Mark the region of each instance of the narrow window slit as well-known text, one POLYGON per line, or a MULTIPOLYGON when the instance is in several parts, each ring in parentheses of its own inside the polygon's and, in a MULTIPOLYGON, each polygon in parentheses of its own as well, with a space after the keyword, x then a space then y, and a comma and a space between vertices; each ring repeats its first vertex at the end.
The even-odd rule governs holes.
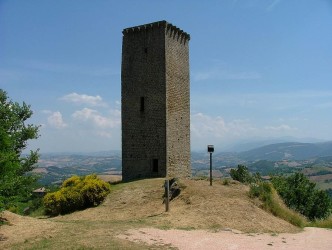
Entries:
POLYGON ((142 113, 145 109, 145 99, 146 98, 142 97, 140 99, 140 110, 142 113))

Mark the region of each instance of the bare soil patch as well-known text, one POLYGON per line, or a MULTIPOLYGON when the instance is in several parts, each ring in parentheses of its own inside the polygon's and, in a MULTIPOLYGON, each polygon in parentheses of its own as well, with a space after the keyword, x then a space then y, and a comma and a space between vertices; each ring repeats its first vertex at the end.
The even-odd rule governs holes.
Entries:
POLYGON ((303 232, 294 234, 288 233, 277 234, 257 233, 245 234, 237 232, 228 231, 212 232, 201 230, 190 231, 178 230, 163 230, 151 228, 141 228, 143 229, 129 230, 124 234, 117 236, 120 238, 130 240, 136 242, 143 242, 149 245, 158 247, 167 245, 182 250, 199 250, 203 249, 216 250, 251 250, 262 249, 307 250, 329 250, 332 246, 332 230, 316 228, 306 228, 303 232))

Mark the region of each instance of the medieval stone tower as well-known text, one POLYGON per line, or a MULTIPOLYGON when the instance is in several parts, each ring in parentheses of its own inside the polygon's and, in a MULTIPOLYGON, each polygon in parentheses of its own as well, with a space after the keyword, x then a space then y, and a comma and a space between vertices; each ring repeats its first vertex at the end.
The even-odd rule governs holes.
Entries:
POLYGON ((161 21, 123 29, 122 62, 122 145, 122 172, 124 181, 141 178, 158 177, 187 177, 191 175, 190 152, 190 92, 189 69, 189 45, 190 35, 169 23, 165 21, 161 21))

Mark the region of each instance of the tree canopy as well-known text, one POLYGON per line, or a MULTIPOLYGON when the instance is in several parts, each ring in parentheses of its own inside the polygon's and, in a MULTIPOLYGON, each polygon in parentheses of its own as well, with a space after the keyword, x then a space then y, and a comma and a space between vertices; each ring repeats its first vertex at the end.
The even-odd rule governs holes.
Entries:
POLYGON ((26 149, 28 140, 32 139, 36 139, 39 137, 38 132, 39 126, 27 124, 27 120, 31 117, 33 113, 29 106, 24 101, 22 105, 9 99, 6 92, 0 88, 0 211, 8 207, 13 200, 28 195, 31 190, 31 184, 35 182, 35 177, 25 174, 33 169, 38 160, 38 150, 32 151, 28 154, 23 154, 23 150, 26 149))
POLYGON ((287 177, 283 176, 275 176, 272 178, 272 182, 277 191, 284 201, 287 206, 297 211, 311 220, 320 219, 324 219, 328 217, 331 213, 331 201, 326 191, 316 189, 316 184, 310 181, 304 174, 300 173, 296 173, 287 177))

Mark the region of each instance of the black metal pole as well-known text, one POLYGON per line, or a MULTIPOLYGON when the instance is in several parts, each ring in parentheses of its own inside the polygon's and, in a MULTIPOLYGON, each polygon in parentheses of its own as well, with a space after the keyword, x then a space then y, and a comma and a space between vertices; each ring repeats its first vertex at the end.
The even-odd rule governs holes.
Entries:
POLYGON ((210 153, 210 186, 212 186, 212 153, 210 153))
POLYGON ((165 201, 166 208, 166 212, 170 211, 169 210, 169 181, 167 178, 165 185, 166 183, 165 187, 166 191, 166 203, 165 201))

